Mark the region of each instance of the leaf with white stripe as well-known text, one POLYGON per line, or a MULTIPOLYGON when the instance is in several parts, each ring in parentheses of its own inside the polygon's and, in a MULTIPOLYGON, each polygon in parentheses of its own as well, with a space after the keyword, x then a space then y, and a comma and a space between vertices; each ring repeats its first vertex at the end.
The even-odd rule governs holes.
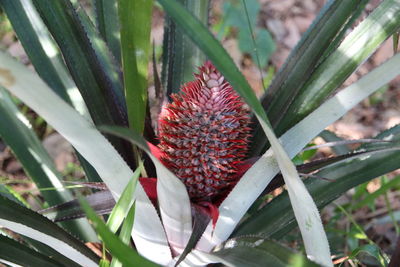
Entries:
POLYGON ((93 252, 80 241, 52 222, 39 214, 8 199, 0 196, 0 226, 5 227, 15 232, 43 243, 62 254, 67 255, 70 259, 83 266, 97 266, 99 259, 93 252))
MULTIPOLYGON (((21 266, 40 267, 46 266, 47 267, 59 267, 63 266, 61 262, 57 262, 57 260, 52 258, 48 255, 45 255, 34 250, 30 248, 19 242, 7 237, 0 235, 0 248, 1 246, 0 255, 0 262, 3 260, 17 264, 21 266)), ((73 267, 79 267, 79 265, 71 261, 68 266, 73 267)))
MULTIPOLYGON (((78 152, 93 166, 112 193, 115 199, 117 200, 129 181, 133 176, 133 172, 114 148, 100 132, 94 127, 93 123, 83 117, 54 93, 38 76, 23 65, 5 53, 0 51, 0 84, 19 98, 39 115, 73 145, 78 152)), ((157 212, 145 193, 141 185, 139 183, 135 192, 137 197, 133 237, 139 252, 149 258, 157 262, 162 263, 168 262, 171 258, 170 251, 163 227, 159 218, 157 212), (153 240, 158 243, 155 247, 153 240)))
MULTIPOLYGON (((398 54, 360 79, 360 80, 344 89, 326 102, 283 135, 280 140, 289 156, 293 157, 298 153, 316 136, 325 128, 337 120, 357 104, 364 99, 400 74, 400 69, 396 66, 400 65, 400 54, 398 54)), ((235 228, 239 220, 246 212, 251 205, 261 193, 271 180, 279 171, 276 160, 273 157, 270 149, 251 167, 220 206, 220 218, 218 222, 212 238, 211 237, 211 225, 209 225, 208 234, 208 239, 212 244, 207 245, 212 247, 220 243, 228 238, 235 228), (252 193, 242 194, 243 191, 252 193)), ((202 246, 207 247, 206 240, 202 240, 202 246)))

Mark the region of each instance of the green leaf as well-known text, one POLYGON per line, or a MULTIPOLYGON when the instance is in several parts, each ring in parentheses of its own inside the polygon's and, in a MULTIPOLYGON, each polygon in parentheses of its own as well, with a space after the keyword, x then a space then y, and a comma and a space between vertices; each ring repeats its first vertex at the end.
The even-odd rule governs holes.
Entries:
POLYGON ((25 266, 40 267, 46 266, 53 267, 59 267, 64 266, 60 263, 59 263, 53 259, 25 246, 18 242, 4 236, 0 235, 0 248, 1 246, 0 255, 0 262, 4 260, 13 263, 17 265, 25 266))
POLYGON ((60 60, 61 60, 57 49, 49 38, 48 34, 45 30, 45 27, 39 16, 29 0, 19 0, 13 1, 1 0, 0 3, 12 25, 15 32, 17 33, 18 39, 22 44, 30 60, 35 67, 35 69, 44 81, 62 98, 66 101, 70 102, 69 95, 68 97, 66 84, 63 83, 55 64, 58 64, 58 67, 64 67, 60 60), (39 38, 38 32, 41 34, 39 38))
POLYGON ((95 129, 93 124, 80 115, 70 106, 55 94, 38 76, 23 65, 4 53, 0 51, 0 68, 3 70, 0 73, 0 84, 19 98, 52 126, 56 130, 68 140, 96 170, 113 194, 119 196, 132 176, 133 173, 110 143, 95 129), (36 90, 29 90, 34 87, 36 90))
POLYGON ((93 26, 82 16, 78 15, 69 1, 54 1, 50 2, 41 0, 35 0, 34 3, 47 27, 60 47, 69 70, 79 89, 89 109, 91 115, 95 123, 108 123, 113 122, 117 124, 123 123, 123 108, 122 82, 117 80, 118 75, 114 67, 106 65, 103 59, 107 51, 94 50, 100 48, 95 43, 101 43, 101 38, 91 39, 95 37, 94 29, 90 30, 93 26), (113 103, 109 101, 119 101, 113 103))
POLYGON ((128 110, 129 126, 137 132, 142 133, 144 129, 144 122, 146 114, 147 92, 148 81, 147 81, 150 50, 150 39, 151 21, 153 2, 152 0, 118 0, 118 10, 121 28, 120 30, 122 54, 122 64, 124 75, 124 83, 126 99, 126 103, 128 110))
POLYGON ((239 47, 242 51, 247 53, 251 55, 253 62, 257 63, 256 53, 257 51, 260 62, 262 69, 266 66, 270 57, 276 48, 275 43, 272 38, 272 37, 268 31, 264 29, 255 29, 255 48, 252 44, 253 42, 251 38, 251 34, 248 33, 248 31, 239 31, 239 47))
POLYGON ((0 225, 20 234, 44 243, 60 253, 68 256, 68 258, 83 266, 97 266, 98 259, 96 255, 80 241, 46 218, 4 197, 0 196, 0 225))
POLYGON ((377 245, 371 244, 366 244, 368 245, 361 246, 352 251, 349 257, 352 258, 358 257, 360 253, 366 253, 372 256, 379 262, 381 266, 387 266, 388 264, 384 257, 381 254, 380 249, 377 245))
POLYGON ((107 224, 111 232, 116 233, 120 226, 130 210, 133 204, 135 199, 134 194, 136 187, 137 182, 140 174, 140 167, 138 167, 133 174, 132 178, 125 188, 113 209, 108 219, 107 224))
MULTIPOLYGON (((305 180, 305 184, 313 197, 319 208, 322 208, 348 190, 358 185, 398 168, 399 166, 400 152, 390 152, 376 153, 364 158, 358 158, 329 167, 317 173, 318 176, 326 178, 332 181, 321 180, 321 179, 309 178, 305 180)), ((296 226, 286 193, 285 193, 272 200, 268 205, 242 224, 233 236, 248 234, 264 234, 269 237, 280 238, 286 233, 296 226)))
POLYGON ((121 54, 120 33, 120 29, 118 13, 118 0, 95 0, 94 4, 96 15, 96 19, 98 28, 101 35, 109 47, 113 55, 116 59, 119 64, 121 64, 121 54))
POLYGON ((380 186, 378 190, 374 191, 374 192, 369 194, 363 199, 356 202, 352 207, 353 210, 357 210, 362 207, 367 205, 372 202, 379 196, 384 194, 389 190, 399 184, 400 184, 400 176, 397 176, 388 182, 380 186))
POLYGON ((283 144, 290 155, 293 156, 297 153, 310 141, 328 126, 337 120, 357 104, 364 99, 400 74, 400 70, 395 67, 400 63, 400 55, 397 55, 392 58, 363 77, 355 83, 345 88, 332 97, 284 134, 280 139, 283 144), (292 154, 295 150, 296 152, 292 154))
POLYGON ((106 259, 101 259, 99 265, 99 267, 109 267, 110 266, 110 262, 106 259))
MULTIPOLYGON (((334 133, 327 130, 324 130, 318 135, 322 138, 327 142, 342 141, 343 139, 339 137, 334 133)), ((340 155, 345 154, 350 152, 350 149, 345 145, 341 145, 343 146, 338 146, 332 147, 333 152, 337 155, 340 155)))
POLYGON ((240 237, 231 239, 225 242, 224 246, 211 254, 217 256, 224 265, 231 267, 239 267, 243 266, 254 267, 263 266, 286 267, 315 267, 320 266, 299 253, 297 253, 281 245, 275 241, 269 240, 259 237, 240 237))
POLYGON ((0 183, 0 195, 23 205, 28 208, 30 208, 30 206, 28 202, 16 191, 10 186, 6 185, 4 185, 0 183))
MULTIPOLYGON (((120 236, 121 241, 125 244, 130 244, 130 240, 133 226, 134 221, 135 207, 136 206, 132 206, 129 210, 127 214, 126 218, 122 226, 121 232, 119 236, 120 236)), ((122 267, 122 263, 115 258, 113 258, 111 263, 111 267, 122 267)))
MULTIPOLYGON (((72 104, 80 113, 86 116, 90 119, 87 108, 78 89, 67 70, 58 48, 49 33, 46 27, 32 4, 31 0, 17 0, 15 1, 0 1, 0 3, 3 7, 13 25, 13 28, 17 34, 36 71, 49 86, 54 91, 67 102, 72 104)), ((88 163, 78 153, 77 156, 87 176, 90 181, 99 181, 98 175, 88 163)))
MULTIPOLYGON (((49 205, 56 205, 73 199, 72 193, 65 189, 62 183, 63 177, 57 170, 51 158, 34 132, 29 122, 12 101, 10 95, 0 86, 0 121, 2 122, 0 126, 0 135, 6 144, 10 147, 28 175, 34 181, 38 188, 54 188, 54 190, 41 191, 41 193, 49 205)), ((87 222, 81 220, 63 224, 71 231, 73 231, 86 240, 97 240, 95 233, 91 229, 87 222)))
MULTIPOLYGON (((75 8, 70 1, 57 1, 35 0, 34 3, 42 18, 61 50, 69 70, 89 110, 91 116, 95 124, 127 125, 126 107, 120 77, 119 69, 114 63, 112 59, 111 54, 84 10, 74 0, 75 8)), ((110 138, 112 143, 130 164, 133 164, 133 157, 131 148, 119 140, 110 138)))
MULTIPOLYGON (((162 82, 168 98, 173 93, 179 92, 182 85, 187 82, 193 79, 193 74, 197 69, 197 67, 202 65, 205 58, 205 56, 199 48, 193 43, 189 37, 184 34, 176 25, 167 14, 164 29, 162 64, 162 82)), ((210 0, 177 0, 190 12, 201 21, 204 25, 208 24, 210 0)))
POLYGON ((88 217, 92 222, 93 227, 94 227, 100 236, 102 240, 113 256, 117 258, 125 266, 159 266, 156 264, 151 262, 140 256, 137 252, 127 245, 122 242, 116 235, 114 235, 106 225, 96 214, 84 200, 85 199, 81 198, 80 202, 88 217))
POLYGON ((24 236, 24 240, 29 247, 34 249, 42 254, 55 260, 58 262, 63 264, 63 266, 79 267, 80 265, 75 262, 69 258, 67 257, 69 256, 58 252, 45 244, 30 238, 24 236))

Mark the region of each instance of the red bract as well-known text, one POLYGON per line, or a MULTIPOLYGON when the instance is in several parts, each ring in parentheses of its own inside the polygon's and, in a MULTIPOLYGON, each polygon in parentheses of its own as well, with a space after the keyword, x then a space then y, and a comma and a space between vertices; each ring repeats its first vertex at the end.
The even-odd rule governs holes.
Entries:
POLYGON ((192 202, 197 203, 206 201, 213 202, 228 192, 237 182, 240 177, 238 173, 238 164, 242 163, 248 149, 249 127, 250 117, 248 108, 231 86, 210 62, 206 62, 199 70, 199 74, 195 74, 195 81, 186 83, 181 89, 181 93, 172 95, 173 102, 164 106, 159 119, 159 132, 161 160, 186 186, 192 202))

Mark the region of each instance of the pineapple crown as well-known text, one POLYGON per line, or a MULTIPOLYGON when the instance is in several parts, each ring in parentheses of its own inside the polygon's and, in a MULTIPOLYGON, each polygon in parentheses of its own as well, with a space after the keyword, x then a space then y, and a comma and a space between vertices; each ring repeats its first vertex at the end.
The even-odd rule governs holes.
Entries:
POLYGON ((161 160, 186 186, 192 202, 214 201, 227 193, 239 181, 237 164, 241 164, 246 155, 248 148, 250 113, 247 106, 211 62, 207 61, 199 69, 199 73, 194 75, 196 79, 183 85, 180 93, 171 95, 173 101, 164 106, 159 117, 159 132, 161 160))

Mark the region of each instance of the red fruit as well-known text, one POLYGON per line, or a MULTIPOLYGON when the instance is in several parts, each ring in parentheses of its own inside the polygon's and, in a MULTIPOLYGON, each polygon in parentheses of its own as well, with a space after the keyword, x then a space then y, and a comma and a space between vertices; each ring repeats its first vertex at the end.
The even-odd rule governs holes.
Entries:
POLYGON ((224 78, 216 69, 211 62, 206 62, 200 69, 200 73, 195 75, 196 80, 186 83, 181 89, 181 93, 172 95, 173 102, 164 106, 159 118, 159 133, 161 156, 161 161, 174 173, 180 178, 187 187, 192 202, 213 201, 232 188, 240 178, 237 174, 238 170, 236 165, 242 162, 248 150, 248 145, 250 114, 247 106, 224 78))

